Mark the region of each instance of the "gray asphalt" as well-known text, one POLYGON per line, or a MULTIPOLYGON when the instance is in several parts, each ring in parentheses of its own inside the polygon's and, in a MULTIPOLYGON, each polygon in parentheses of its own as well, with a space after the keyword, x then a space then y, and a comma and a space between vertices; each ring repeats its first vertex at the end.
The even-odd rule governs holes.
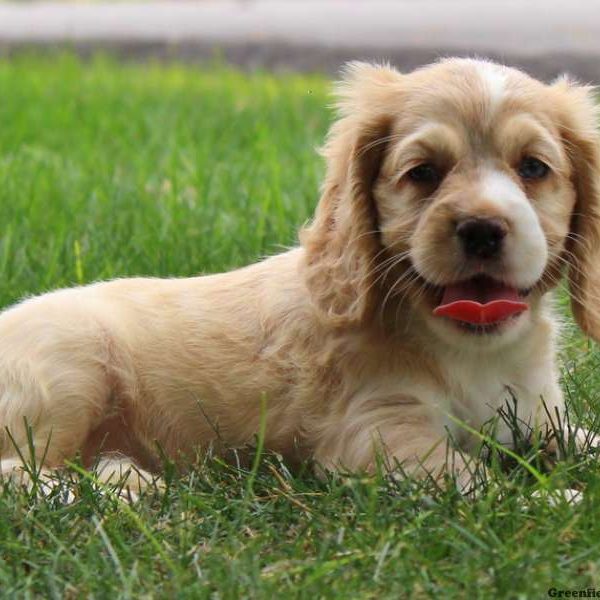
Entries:
POLYGON ((548 79, 566 71, 586 81, 600 81, 600 3, 596 0, 305 0, 205 0, 194 2, 107 3, 82 4, 40 3, 0 4, 0 53, 7 54, 32 46, 51 49, 69 46, 85 55, 100 49, 135 59, 155 58, 206 61, 218 57, 247 68, 336 71, 343 62, 352 59, 388 60, 402 69, 408 69, 441 56, 450 55, 486 56, 525 68, 536 75, 548 79))

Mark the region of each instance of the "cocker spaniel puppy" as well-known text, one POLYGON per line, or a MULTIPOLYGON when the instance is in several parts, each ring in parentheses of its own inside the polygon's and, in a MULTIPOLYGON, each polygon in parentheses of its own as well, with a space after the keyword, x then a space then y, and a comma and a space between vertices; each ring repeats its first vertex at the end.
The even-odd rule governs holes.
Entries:
MULTIPOLYGON (((460 421, 477 430, 514 394, 521 421, 544 425, 548 412, 564 410, 556 361, 557 322, 552 309, 552 291, 567 272, 575 318, 586 335, 600 340, 600 165, 596 109, 590 89, 562 79, 548 86, 516 70, 485 61, 452 58, 405 75, 387 67, 351 63, 338 89, 339 119, 332 126, 323 150, 328 171, 314 220, 300 232, 300 247, 233 272, 186 279, 125 279, 57 291, 22 302, 0 315, 0 445, 3 473, 15 477, 21 470, 19 455, 28 456, 27 421, 39 460, 48 473, 79 453, 86 466, 101 460, 112 471, 129 464, 154 473, 160 466, 157 448, 183 466, 209 445, 219 450, 245 446, 255 438, 265 405, 265 446, 293 460, 311 457, 324 469, 373 470, 379 452, 414 475, 447 473, 446 440, 449 431, 466 450, 474 441, 460 421)), ((462 462, 452 464, 461 486, 470 484, 462 462)), ((499 441, 509 442, 509 431, 499 426, 499 441)))

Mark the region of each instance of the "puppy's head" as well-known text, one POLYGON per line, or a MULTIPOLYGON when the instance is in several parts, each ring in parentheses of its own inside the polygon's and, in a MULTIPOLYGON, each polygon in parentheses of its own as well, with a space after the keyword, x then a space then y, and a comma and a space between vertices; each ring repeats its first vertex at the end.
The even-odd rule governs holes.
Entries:
POLYGON ((307 253, 307 281, 316 304, 327 318, 339 324, 366 322, 396 300, 420 312, 437 334, 453 343, 498 344, 517 337, 535 317, 541 296, 558 283, 563 269, 568 268, 574 314, 585 333, 600 339, 600 157, 597 145, 596 111, 590 90, 563 80, 547 86, 516 70, 483 61, 453 58, 404 76, 389 68, 358 64, 351 65, 339 91, 341 118, 332 126, 324 152, 329 166, 323 193, 313 224, 301 234, 307 253))

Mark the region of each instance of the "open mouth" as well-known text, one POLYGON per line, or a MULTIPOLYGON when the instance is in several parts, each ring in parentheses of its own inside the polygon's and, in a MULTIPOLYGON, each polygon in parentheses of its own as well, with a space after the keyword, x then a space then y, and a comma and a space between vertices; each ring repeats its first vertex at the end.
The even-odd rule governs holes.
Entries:
POLYGON ((485 275, 478 275, 470 279, 450 284, 442 288, 440 302, 432 311, 435 316, 445 317, 454 321, 464 330, 476 333, 489 333, 495 331, 504 323, 518 316, 529 308, 528 303, 524 301, 530 290, 520 290, 485 275))

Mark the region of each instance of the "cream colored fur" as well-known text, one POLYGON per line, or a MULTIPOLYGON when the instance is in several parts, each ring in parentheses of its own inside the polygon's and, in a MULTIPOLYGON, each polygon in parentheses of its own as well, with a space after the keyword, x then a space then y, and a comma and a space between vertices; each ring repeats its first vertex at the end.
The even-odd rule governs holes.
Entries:
MULTIPOLYGON (((19 471, 13 440, 25 456, 28 452, 24 420, 31 426, 39 461, 49 439, 44 469, 58 468, 79 452, 88 466, 103 456, 121 455, 105 478, 130 463, 153 473, 160 467, 157 446, 183 466, 209 445, 220 451, 252 444, 259 427, 261 398, 267 403, 266 446, 295 461, 312 456, 323 468, 373 469, 378 451, 403 464, 408 473, 442 475, 446 468, 447 427, 467 450, 475 444, 452 416, 478 429, 515 393, 521 418, 540 424, 546 419, 541 400, 563 411, 555 354, 557 329, 550 296, 564 267, 569 269, 575 315, 586 332, 598 340, 600 328, 596 307, 600 258, 598 156, 595 114, 588 90, 562 80, 548 87, 510 68, 455 58, 405 76, 387 67, 352 65, 339 89, 340 119, 333 125, 324 150, 328 171, 314 221, 300 233, 301 247, 230 273, 184 279, 124 279, 58 291, 22 302, 0 315, 0 445, 4 474, 19 471), (431 315, 432 299, 427 283, 444 284, 464 268, 448 225, 458 215, 492 213, 515 225, 503 279, 535 276, 528 312, 498 333, 480 336, 465 333, 431 315), (510 160, 525 149, 543 156, 552 166, 551 179, 535 188, 517 180, 510 160), (424 194, 405 179, 407 170, 422 160, 443 160, 448 172, 439 189, 424 194), (521 231, 522 218, 539 233, 534 241, 521 231), (508 184, 489 186, 491 172, 508 184)), ((460 459, 454 466, 463 486, 469 481, 460 459)), ((508 432, 499 430, 499 439, 509 442, 508 432)))

